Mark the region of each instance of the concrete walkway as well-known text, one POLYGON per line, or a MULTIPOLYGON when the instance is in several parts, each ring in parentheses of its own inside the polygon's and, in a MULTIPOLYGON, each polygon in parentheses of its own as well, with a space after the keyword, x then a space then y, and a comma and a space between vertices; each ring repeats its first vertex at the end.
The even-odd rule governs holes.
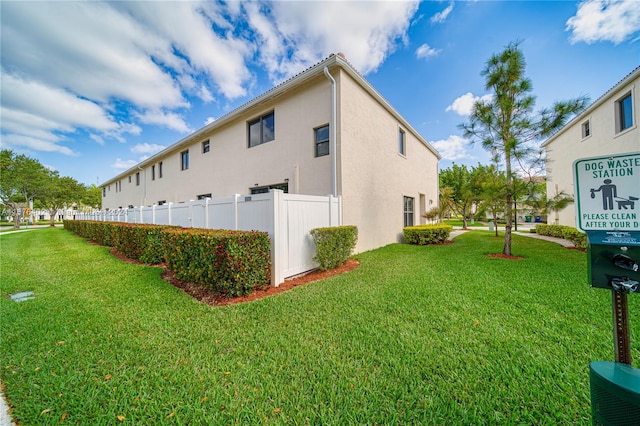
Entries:
MULTIPOLYGON (((530 232, 531 227, 525 226, 523 227, 519 225, 520 230, 516 231, 512 230, 512 234, 517 235, 533 238, 540 239, 552 242, 559 244, 565 247, 576 247, 573 243, 569 241, 564 239, 547 236, 545 236, 530 232)), ((459 227, 454 227, 453 231, 450 233, 449 240, 452 240, 459 235, 468 232, 475 230, 480 230, 489 231, 489 227, 474 227, 466 229, 463 229, 459 227)), ((504 232, 504 229, 500 230, 504 232)))

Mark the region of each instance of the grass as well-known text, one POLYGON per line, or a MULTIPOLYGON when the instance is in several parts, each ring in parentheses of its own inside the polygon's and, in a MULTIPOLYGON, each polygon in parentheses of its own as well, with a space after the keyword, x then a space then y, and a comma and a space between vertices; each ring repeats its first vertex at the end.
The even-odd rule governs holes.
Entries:
MULTIPOLYGON (((0 376, 19 424, 426 424, 536 424, 591 425, 588 370, 590 360, 614 360, 610 292, 587 286, 586 253, 564 249, 556 244, 514 235, 514 254, 526 257, 518 262, 489 258, 484 254, 501 252, 502 241, 483 231, 461 234, 452 245, 422 247, 396 244, 359 255, 361 266, 352 272, 244 305, 213 307, 200 304, 160 279, 159 268, 126 264, 111 256, 106 248, 92 245, 59 228, 1 236, 2 295, 34 290, 37 299, 16 303, 0 297, 0 376)), ((639 297, 630 296, 632 359, 640 360, 638 327, 639 297)))
MULTIPOLYGON (((452 226, 461 227, 465 224, 464 223, 462 219, 446 219, 441 222, 445 224, 452 226)), ((484 227, 488 226, 488 222, 483 222, 476 219, 473 224, 471 220, 467 220, 467 226, 468 228, 479 227, 484 227)))

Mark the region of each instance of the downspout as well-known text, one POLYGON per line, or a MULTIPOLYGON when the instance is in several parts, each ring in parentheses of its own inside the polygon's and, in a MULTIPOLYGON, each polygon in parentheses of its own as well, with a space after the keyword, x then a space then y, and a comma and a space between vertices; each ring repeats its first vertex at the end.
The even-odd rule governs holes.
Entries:
POLYGON ((337 135, 336 126, 336 82, 329 72, 328 67, 324 66, 324 75, 330 80, 332 88, 331 89, 331 107, 330 130, 330 150, 331 160, 332 194, 335 198, 337 195, 337 170, 336 133, 337 135))

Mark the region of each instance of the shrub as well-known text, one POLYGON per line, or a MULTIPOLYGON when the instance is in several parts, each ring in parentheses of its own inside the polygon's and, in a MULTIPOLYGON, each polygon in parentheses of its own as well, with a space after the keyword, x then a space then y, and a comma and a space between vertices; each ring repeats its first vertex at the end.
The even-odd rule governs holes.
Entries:
POLYGON ((583 249, 587 247, 587 237, 586 233, 581 232, 574 228, 570 227, 566 227, 563 231, 563 238, 570 241, 578 248, 583 248, 583 249))
POLYGON ((421 225, 419 226, 415 226, 405 227, 403 230, 405 241, 410 244, 424 245, 433 244, 441 244, 449 238, 452 228, 450 225, 421 225))
POLYGON ((162 232, 163 250, 168 269, 174 273, 178 279, 196 283, 219 293, 232 297, 250 294, 253 290, 268 286, 270 278, 270 242, 267 232, 190 229, 173 230, 167 229, 162 232))
POLYGON ((130 259, 138 260, 144 263, 152 264, 161 263, 164 259, 162 247, 162 230, 172 227, 165 225, 131 224, 123 223, 114 223, 112 231, 112 245, 118 253, 130 259))
POLYGON ((357 226, 339 226, 337 227, 328 227, 311 229, 310 233, 316 246, 316 253, 312 260, 318 262, 320 270, 326 270, 338 267, 345 263, 351 255, 357 242, 358 234, 357 226))
POLYGON ((577 248, 587 248, 587 238, 586 234, 579 231, 575 228, 562 225, 537 224, 536 227, 536 234, 565 239, 572 242, 577 248))

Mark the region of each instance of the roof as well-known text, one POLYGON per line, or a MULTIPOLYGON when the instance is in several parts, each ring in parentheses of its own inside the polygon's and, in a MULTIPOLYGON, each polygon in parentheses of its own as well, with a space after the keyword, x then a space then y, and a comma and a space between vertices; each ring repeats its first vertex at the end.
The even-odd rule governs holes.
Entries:
POLYGON ((155 163, 161 158, 199 140, 205 135, 218 128, 234 120, 248 110, 260 104, 268 101, 287 92, 324 73, 324 68, 340 67, 391 114, 438 158, 442 158, 435 148, 428 143, 390 104, 346 59, 342 53, 332 54, 328 57, 255 98, 231 111, 159 152, 103 183, 99 187, 104 187, 136 172, 141 168, 155 163))
POLYGON ((619 90, 635 79, 640 77, 640 66, 638 66, 621 80, 587 107, 583 112, 579 114, 566 124, 554 134, 547 139, 541 146, 545 147, 548 145, 567 130, 575 125, 575 123, 580 121, 591 114, 596 109, 608 100, 619 90))

